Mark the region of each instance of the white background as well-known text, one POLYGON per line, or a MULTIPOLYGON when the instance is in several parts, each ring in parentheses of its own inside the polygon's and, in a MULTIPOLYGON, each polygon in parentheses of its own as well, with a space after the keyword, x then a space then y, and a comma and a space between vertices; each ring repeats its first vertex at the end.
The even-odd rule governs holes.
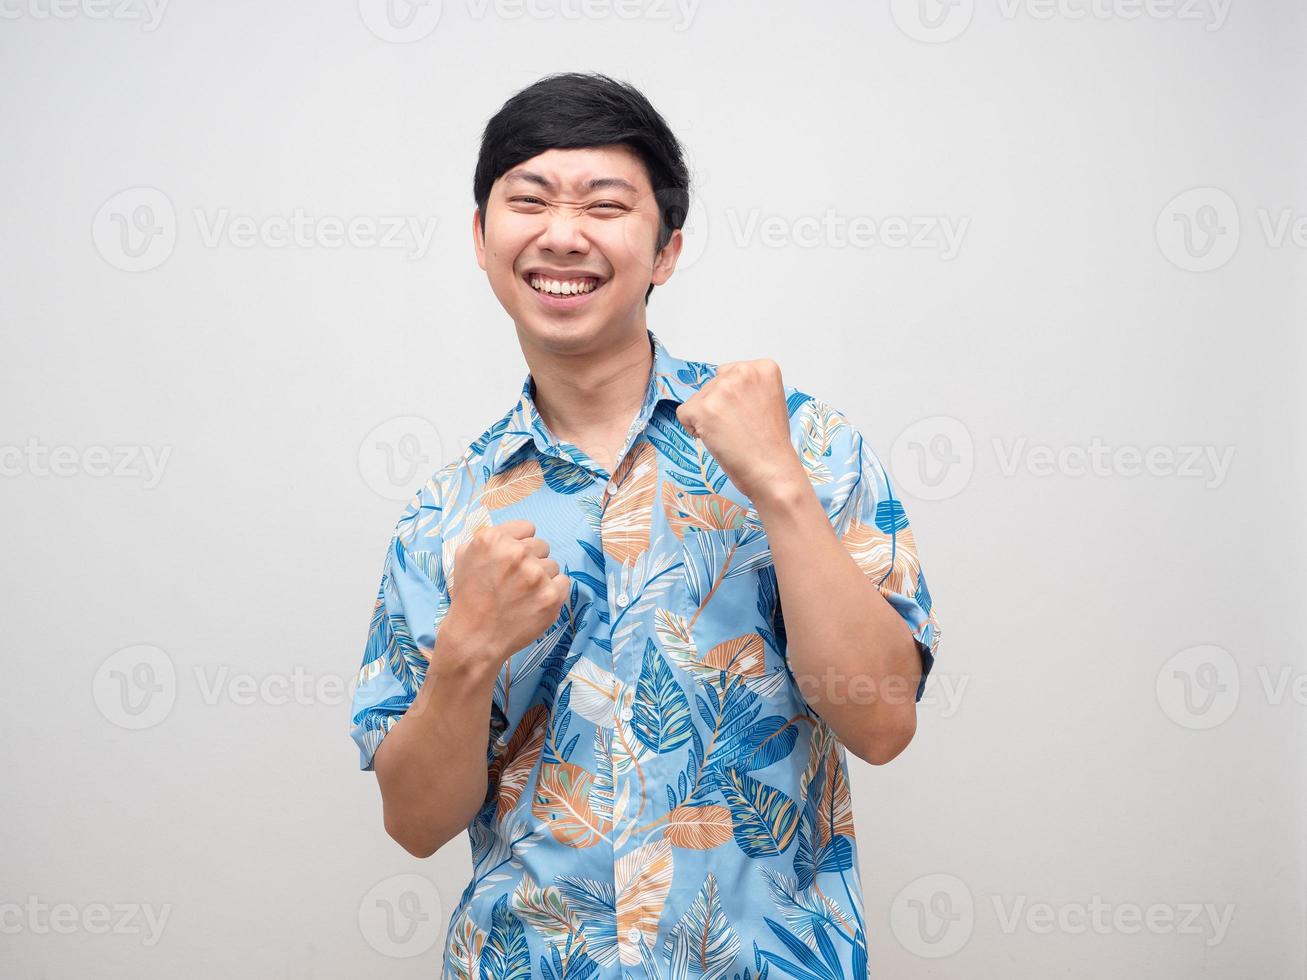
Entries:
POLYGON ((0 688, 5 829, 0 851, 0 974, 7 977, 435 977, 442 929, 469 872, 465 838, 418 862, 383 833, 375 776, 359 772, 348 707, 389 534, 408 495, 514 401, 526 371, 513 330, 473 260, 471 179, 481 127, 510 94, 551 70, 602 70, 640 86, 686 144, 698 197, 686 263, 649 304, 650 326, 677 356, 718 362, 771 356, 794 384, 846 412, 889 465, 906 502, 943 625, 943 645, 912 746, 888 767, 851 761, 875 977, 1281 978, 1304 976, 1303 268, 1303 10, 1287 0, 1098 0, 801 4, 446 0, 388 22, 384 3, 171 3, 153 13, 120 0, 5 0, 0 7, 0 281, 4 675, 0 688), (333 224, 397 217, 434 230, 427 246, 330 245, 333 224), (276 222, 300 210, 319 234, 281 247, 276 222), (892 218, 935 232, 899 242, 892 218), (939 228, 964 229, 947 250, 939 228))

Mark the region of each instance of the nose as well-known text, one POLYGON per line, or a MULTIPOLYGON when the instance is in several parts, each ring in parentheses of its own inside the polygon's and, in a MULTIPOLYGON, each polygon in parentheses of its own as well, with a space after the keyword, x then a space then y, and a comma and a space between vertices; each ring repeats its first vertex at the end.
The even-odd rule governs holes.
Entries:
POLYGON ((582 216, 567 208, 558 208, 545 213, 544 224, 536 243, 540 249, 558 253, 588 253, 589 243, 582 230, 582 216))

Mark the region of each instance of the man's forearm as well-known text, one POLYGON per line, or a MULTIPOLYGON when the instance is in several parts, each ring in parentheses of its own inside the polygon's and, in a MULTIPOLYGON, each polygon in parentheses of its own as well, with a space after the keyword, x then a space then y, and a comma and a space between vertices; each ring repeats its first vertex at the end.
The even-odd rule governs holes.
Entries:
POLYGON ((392 838, 417 857, 427 857, 464 830, 484 802, 487 785, 486 749, 489 731, 490 707, 499 660, 471 647, 471 640, 448 616, 439 631, 426 677, 412 705, 380 743, 373 760, 382 794, 385 828, 392 838))
POLYGON ((916 730, 915 693, 922 665, 909 627, 869 580, 840 541, 801 465, 794 478, 774 482, 771 490, 752 501, 767 532, 776 571, 788 641, 787 657, 803 696, 850 750, 865 760, 881 765, 906 748, 916 730))

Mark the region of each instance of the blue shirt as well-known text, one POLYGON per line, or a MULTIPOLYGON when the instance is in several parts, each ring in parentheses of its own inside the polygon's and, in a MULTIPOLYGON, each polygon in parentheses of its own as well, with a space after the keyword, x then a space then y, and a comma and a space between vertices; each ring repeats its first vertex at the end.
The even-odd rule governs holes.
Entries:
MULTIPOLYGON (((474 873, 448 923, 444 978, 578 980, 633 978, 865 978, 867 947, 845 750, 829 726, 806 704, 789 668, 776 572, 759 516, 703 446, 679 425, 675 409, 715 374, 715 364, 675 358, 649 330, 654 362, 646 393, 612 473, 549 431, 535 410, 530 373, 514 406, 417 491, 399 519, 387 550, 352 710, 362 769, 413 701, 450 601, 447 585, 455 549, 478 528, 518 518, 530 520, 573 585, 553 627, 508 660, 495 685, 486 753, 490 787, 469 829, 474 873)), ((845 415, 812 396, 786 385, 792 441, 833 527, 850 554, 912 630, 922 659, 920 700, 941 634, 907 517, 872 449, 845 415)))

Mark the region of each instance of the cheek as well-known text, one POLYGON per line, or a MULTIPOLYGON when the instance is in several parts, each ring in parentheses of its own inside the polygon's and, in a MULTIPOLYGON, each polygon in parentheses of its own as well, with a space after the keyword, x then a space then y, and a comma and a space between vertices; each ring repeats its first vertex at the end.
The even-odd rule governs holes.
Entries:
POLYGON ((485 245, 488 262, 497 267, 507 266, 510 274, 512 264, 530 241, 535 233, 529 224, 507 218, 502 218, 489 223, 486 228, 485 245))
POLYGON ((647 274, 652 268, 653 239, 648 239, 645 230, 632 224, 625 227, 614 227, 603 235, 592 236, 592 242, 603 254, 615 271, 629 275, 647 274))

